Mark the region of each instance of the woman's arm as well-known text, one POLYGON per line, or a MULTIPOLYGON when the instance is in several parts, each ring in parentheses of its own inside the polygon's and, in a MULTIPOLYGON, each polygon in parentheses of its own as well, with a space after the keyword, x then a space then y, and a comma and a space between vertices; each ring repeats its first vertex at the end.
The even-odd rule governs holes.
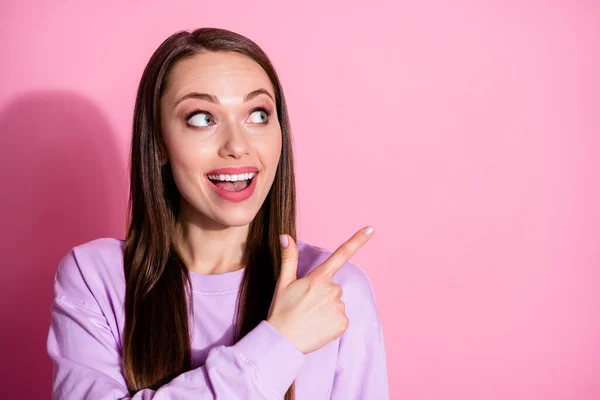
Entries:
POLYGON ((76 278, 77 262, 72 251, 59 264, 60 281, 55 284, 55 297, 51 309, 51 323, 47 343, 47 350, 54 367, 52 399, 97 400, 107 399, 155 400, 178 399, 282 399, 295 377, 306 356, 265 320, 233 346, 216 346, 210 350, 204 365, 180 375, 156 390, 144 389, 130 396, 122 373, 121 358, 114 334, 101 310, 90 293, 89 298, 81 297, 85 282, 72 282, 76 278), (68 297, 64 287, 77 287, 77 296, 68 297))
POLYGON ((373 290, 368 277, 363 270, 349 262, 339 273, 339 283, 343 288, 343 295, 342 300, 346 306, 346 313, 350 322, 347 330, 340 338, 336 371, 330 400, 389 400, 388 378, 383 330, 379 317, 373 290))
MULTIPOLYGON (((385 349, 382 328, 379 335, 380 339, 372 343, 362 346, 350 344, 346 342, 340 344, 340 357, 347 361, 339 363, 335 377, 332 391, 331 400, 389 400, 389 395, 388 380, 385 349), (352 355, 347 358, 346 353, 352 355)), ((373 328, 374 335, 377 328, 373 328)))

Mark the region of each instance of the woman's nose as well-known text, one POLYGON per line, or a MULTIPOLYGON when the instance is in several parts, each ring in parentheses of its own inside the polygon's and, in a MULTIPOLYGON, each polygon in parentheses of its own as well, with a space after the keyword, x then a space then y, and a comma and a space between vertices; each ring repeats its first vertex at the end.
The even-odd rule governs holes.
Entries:
POLYGON ((233 156, 236 158, 240 158, 249 153, 249 144, 246 137, 246 134, 242 126, 233 122, 229 122, 224 128, 222 132, 223 136, 223 143, 220 150, 221 156, 226 157, 233 156))

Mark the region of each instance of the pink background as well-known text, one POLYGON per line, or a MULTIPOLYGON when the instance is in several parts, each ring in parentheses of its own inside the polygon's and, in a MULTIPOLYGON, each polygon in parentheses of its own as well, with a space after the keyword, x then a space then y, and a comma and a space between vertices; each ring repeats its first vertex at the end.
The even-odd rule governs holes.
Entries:
POLYGON ((127 155, 135 91, 144 66, 154 49, 172 32, 206 26, 224 27, 249 36, 265 49, 280 74, 290 108, 297 163, 300 239, 333 250, 361 226, 373 224, 376 236, 351 259, 371 277, 385 331, 391 399, 600 399, 600 126, 600 3, 589 1, 518 2, 514 1, 379 2, 315 1, 308 2, 258 1, 29 2, 12 0, 0 5, 0 144, 2 276, 1 383, 3 398, 50 398, 51 365, 45 351, 53 277, 59 259, 74 245, 102 236, 123 237, 127 190, 127 155))

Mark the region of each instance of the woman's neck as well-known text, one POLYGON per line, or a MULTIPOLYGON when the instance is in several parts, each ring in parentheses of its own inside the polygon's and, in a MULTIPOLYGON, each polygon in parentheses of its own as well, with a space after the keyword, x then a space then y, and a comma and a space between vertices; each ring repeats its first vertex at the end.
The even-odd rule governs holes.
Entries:
POLYGON ((226 227, 221 225, 217 226, 213 220, 212 224, 195 221, 186 221, 177 222, 176 228, 178 245, 185 263, 190 270, 202 274, 220 274, 237 270, 244 268, 243 259, 249 229, 249 225, 226 227))

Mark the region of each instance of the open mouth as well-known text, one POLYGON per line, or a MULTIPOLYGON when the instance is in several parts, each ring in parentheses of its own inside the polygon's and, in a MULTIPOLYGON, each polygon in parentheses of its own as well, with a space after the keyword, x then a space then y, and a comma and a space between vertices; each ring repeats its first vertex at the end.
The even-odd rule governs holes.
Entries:
POLYGON ((234 192, 238 192, 243 190, 249 187, 254 179, 257 177, 257 173, 254 173, 253 177, 249 179, 245 180, 231 181, 224 181, 213 179, 207 176, 208 180, 214 185, 219 188, 226 191, 234 192))

